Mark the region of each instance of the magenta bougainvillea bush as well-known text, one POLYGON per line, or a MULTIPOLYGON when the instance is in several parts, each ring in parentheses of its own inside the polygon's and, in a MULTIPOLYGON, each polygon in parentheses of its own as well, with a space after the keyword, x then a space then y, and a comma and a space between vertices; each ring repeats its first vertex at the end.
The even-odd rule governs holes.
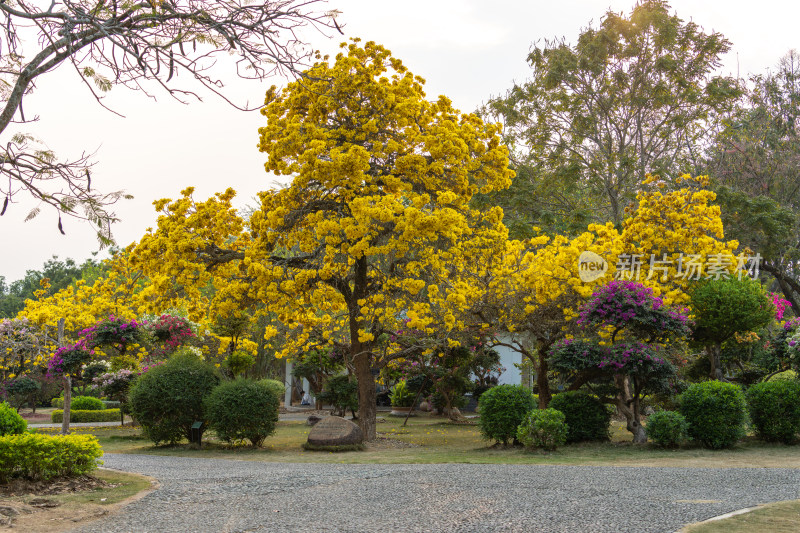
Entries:
POLYGON ((665 306, 662 299, 654 295, 653 290, 633 281, 616 280, 598 288, 580 309, 577 323, 584 329, 581 338, 564 340, 552 345, 550 352, 550 364, 552 369, 560 373, 572 382, 572 388, 579 388, 584 385, 601 385, 601 389, 614 390, 616 394, 601 399, 616 406, 626 418, 628 430, 633 433, 635 442, 646 442, 646 434, 641 424, 640 399, 647 392, 658 392, 669 390, 671 383, 676 377, 676 370, 666 353, 671 341, 689 336, 692 324, 685 309, 673 309, 665 306))

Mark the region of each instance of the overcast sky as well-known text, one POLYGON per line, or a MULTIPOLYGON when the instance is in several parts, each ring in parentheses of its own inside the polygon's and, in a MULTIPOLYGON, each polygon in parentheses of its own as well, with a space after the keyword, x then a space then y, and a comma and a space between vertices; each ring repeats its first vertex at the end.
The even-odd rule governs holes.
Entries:
MULTIPOLYGON (((97 152, 92 186, 102 191, 125 190, 136 198, 118 203, 114 210, 122 220, 114 228, 115 238, 123 246, 137 240, 157 219, 151 203, 158 198, 175 198, 184 187, 196 186, 195 198, 203 199, 230 186, 238 191, 238 205, 253 204, 253 195, 275 182, 263 169, 265 158, 257 149, 257 128, 264 122, 261 114, 238 112, 210 94, 201 102, 183 106, 161 94, 157 102, 118 86, 110 93, 106 103, 126 116, 122 119, 100 108, 81 85, 74 71, 64 68, 39 79, 37 91, 25 101, 26 115, 38 114, 41 120, 30 129, 60 156, 77 156, 84 152, 97 152)), ((589 0, 529 1, 405 0, 401 2, 380 2, 364 0, 330 0, 325 9, 340 9, 339 23, 344 25, 345 38, 337 34, 330 39, 310 30, 305 36, 315 48, 334 53, 341 40, 355 36, 384 44, 414 72, 427 80, 426 93, 430 99, 446 94, 463 111, 472 111, 483 102, 527 77, 526 56, 533 42, 562 36, 574 43, 581 29, 591 22, 597 25, 607 9, 628 14, 634 1, 589 0)), ((681 18, 694 21, 708 31, 722 32, 733 44, 732 50, 724 59, 723 74, 761 73, 774 66, 789 49, 800 48, 797 26, 800 19, 800 3, 795 1, 675 0, 670 4, 681 18)), ((0 275, 11 281, 21 278, 27 269, 39 269, 51 255, 82 261, 98 249, 91 226, 76 220, 64 218, 65 237, 57 231, 57 215, 45 209, 34 221, 22 222, 31 205, 12 204, 0 221, 0 275)), ((262 103, 267 86, 286 82, 277 78, 264 83, 230 80, 230 92, 238 102, 262 103)))

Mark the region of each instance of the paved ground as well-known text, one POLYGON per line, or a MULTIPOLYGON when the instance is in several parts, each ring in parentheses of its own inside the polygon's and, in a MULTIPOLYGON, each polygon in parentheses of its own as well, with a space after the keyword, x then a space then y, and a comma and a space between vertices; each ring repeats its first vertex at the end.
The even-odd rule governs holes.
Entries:
POLYGON ((162 488, 124 508, 121 513, 75 530, 82 532, 373 532, 453 531, 458 532, 534 531, 549 532, 674 532, 686 524, 760 503, 800 498, 800 469, 715 469, 453 464, 433 465, 374 465, 288 464, 119 454, 105 456, 106 467, 150 475, 161 481, 162 488))

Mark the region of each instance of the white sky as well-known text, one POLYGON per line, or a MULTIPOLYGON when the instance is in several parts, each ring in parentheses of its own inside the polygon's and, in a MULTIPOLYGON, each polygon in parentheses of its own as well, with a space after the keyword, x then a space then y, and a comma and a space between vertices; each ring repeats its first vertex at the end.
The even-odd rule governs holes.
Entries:
MULTIPOLYGON (((62 158, 97 151, 92 187, 104 191, 124 189, 136 198, 118 203, 113 209, 121 219, 113 231, 121 247, 139 239, 147 227, 154 226, 156 215, 151 204, 156 198, 175 198, 186 186, 196 186, 195 198, 203 199, 230 186, 239 191, 238 205, 252 204, 256 192, 270 186, 274 178, 263 171, 264 156, 257 149, 257 128, 264 123, 261 114, 238 112, 209 93, 200 104, 182 105, 161 94, 157 103, 118 86, 105 101, 127 118, 119 118, 98 106, 73 71, 63 68, 40 79, 36 93, 24 101, 26 115, 39 114, 40 120, 31 130, 62 158)), ((312 31, 306 35, 315 47, 333 53, 342 39, 356 36, 384 44, 416 74, 424 78, 429 99, 445 93, 463 111, 471 111, 491 96, 503 93, 515 81, 527 78, 526 56, 532 43, 562 35, 571 43, 591 20, 595 27, 607 9, 628 14, 634 0, 543 0, 517 1, 439 0, 388 2, 361 0, 330 0, 324 9, 339 9, 346 36, 327 39, 312 31)), ((733 44, 721 73, 734 75, 766 72, 791 48, 800 48, 797 26, 800 15, 800 2, 783 0, 748 1, 734 0, 672 0, 672 7, 683 20, 692 20, 708 31, 722 32, 733 44)), ((9 282, 23 277, 27 269, 38 269, 53 255, 81 262, 98 248, 90 225, 68 218, 63 219, 66 237, 57 232, 57 214, 46 209, 34 221, 22 222, 31 205, 12 204, 0 221, 0 274, 9 282)), ((260 103, 269 84, 283 85, 284 80, 276 79, 263 83, 231 80, 231 93, 238 102, 260 103)))

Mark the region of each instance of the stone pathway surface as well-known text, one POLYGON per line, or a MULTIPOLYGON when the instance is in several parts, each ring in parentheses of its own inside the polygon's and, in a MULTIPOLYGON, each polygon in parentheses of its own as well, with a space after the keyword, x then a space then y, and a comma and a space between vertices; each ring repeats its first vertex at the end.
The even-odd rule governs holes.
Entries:
POLYGON ((74 530, 81 533, 112 532, 457 532, 674 532, 686 524, 761 503, 800 498, 800 469, 723 469, 461 464, 396 465, 291 464, 137 455, 110 454, 104 457, 106 467, 154 476, 162 487, 124 508, 121 512, 74 530))

